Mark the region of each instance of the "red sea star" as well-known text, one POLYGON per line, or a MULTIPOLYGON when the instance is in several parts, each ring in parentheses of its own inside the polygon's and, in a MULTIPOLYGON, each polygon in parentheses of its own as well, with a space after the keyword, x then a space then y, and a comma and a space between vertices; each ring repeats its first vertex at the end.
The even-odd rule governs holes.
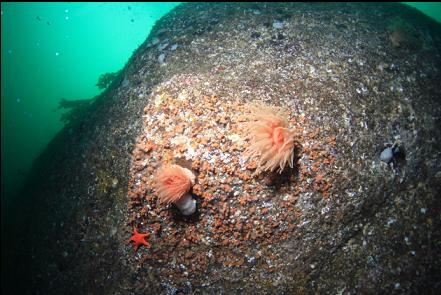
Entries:
POLYGON ((140 234, 134 226, 133 229, 134 230, 133 234, 128 241, 129 244, 131 240, 132 241, 135 243, 135 251, 137 251, 139 247, 139 246, 144 245, 148 248, 149 248, 152 246, 144 239, 150 237, 150 233, 144 233, 146 234, 141 233, 140 234))

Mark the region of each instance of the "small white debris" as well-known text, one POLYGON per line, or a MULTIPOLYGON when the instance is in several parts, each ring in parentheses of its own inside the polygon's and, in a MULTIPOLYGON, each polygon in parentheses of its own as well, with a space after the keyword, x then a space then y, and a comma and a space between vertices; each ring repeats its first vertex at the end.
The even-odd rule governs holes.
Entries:
POLYGON ((154 39, 153 37, 153 40, 151 42, 152 45, 155 45, 159 43, 161 41, 159 39, 155 37, 154 39))
POLYGON ((165 62, 165 53, 164 55, 163 53, 159 55, 158 57, 158 61, 161 65, 162 64, 165 62))
POLYGON ((387 226, 389 226, 395 223, 396 221, 396 219, 390 218, 389 218, 387 222, 387 226))
POLYGON ((169 43, 166 43, 158 45, 158 47, 157 47, 159 51, 161 51, 168 47, 169 45, 169 43))
POLYGON ((272 26, 274 27, 272 28, 278 29, 282 29, 284 25, 283 26, 283 22, 279 21, 274 21, 272 26))
POLYGON ((253 262, 257 259, 254 257, 245 256, 247 257, 247 262, 250 263, 255 263, 253 262))
POLYGON ((213 253, 211 248, 207 254, 207 257, 210 258, 214 257, 213 256, 213 253))

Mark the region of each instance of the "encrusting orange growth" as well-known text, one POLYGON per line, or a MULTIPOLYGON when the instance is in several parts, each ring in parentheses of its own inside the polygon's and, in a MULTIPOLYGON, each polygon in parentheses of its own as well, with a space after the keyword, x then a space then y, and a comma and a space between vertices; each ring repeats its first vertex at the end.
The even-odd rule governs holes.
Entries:
POLYGON ((195 175, 190 170, 174 164, 166 164, 161 167, 156 174, 154 184, 155 190, 159 198, 159 202, 168 204, 173 202, 178 208, 183 215, 190 215, 194 213, 196 209, 195 201, 192 198, 189 192, 195 181, 195 175))
POLYGON ((273 171, 278 168, 279 174, 283 171, 287 164, 293 169, 294 151, 294 131, 288 128, 288 123, 285 118, 287 117, 286 111, 279 109, 281 108, 266 105, 262 103, 249 105, 249 110, 250 114, 245 117, 249 120, 245 126, 245 138, 249 140, 249 145, 244 154, 248 157, 260 156, 256 173, 269 170, 273 171))
MULTIPOLYGON (((178 284, 184 284, 190 280, 199 286, 205 283, 208 274, 217 269, 221 276, 231 271, 238 272, 246 271, 250 266, 243 257, 255 257, 258 270, 273 272, 286 264, 285 260, 272 256, 273 250, 270 245, 275 245, 295 235, 302 213, 296 204, 302 194, 307 193, 321 195, 325 198, 333 198, 332 183, 339 172, 332 169, 335 151, 335 135, 332 131, 322 132, 308 115, 292 117, 290 113, 285 115, 276 108, 265 110, 260 105, 254 110, 233 96, 220 97, 204 95, 214 90, 204 90, 205 75, 193 85, 178 81, 195 81, 191 74, 182 77, 177 76, 156 90, 152 96, 168 97, 159 104, 147 103, 142 131, 137 140, 129 181, 127 223, 138 224, 149 230, 154 237, 155 249, 146 253, 138 260, 140 265, 147 264, 158 276, 168 278, 178 284), (279 178, 277 172, 258 181, 252 181, 258 167, 260 152, 246 163, 242 163, 245 148, 252 143, 251 132, 245 133, 244 122, 248 130, 255 130, 257 125, 265 122, 293 130, 291 135, 294 139, 294 153, 300 152, 306 160, 298 160, 299 175, 291 174, 279 178), (187 168, 197 172, 197 182, 186 195, 189 200, 199 195, 197 209, 201 213, 192 220, 170 218, 177 212, 155 205, 158 195, 154 190, 155 179, 148 177, 158 171, 160 160, 166 165, 181 163, 187 168), (174 152, 182 145, 174 140, 184 133, 190 144, 185 152, 174 152), (179 99, 174 98, 178 92, 187 94, 179 99), (186 110, 176 113, 168 112, 171 105, 174 110, 186 110), (150 142, 155 145, 151 150, 146 146, 150 142), (164 114, 162 119, 158 120, 159 113, 164 114), (176 135, 182 128, 186 131, 176 135), (256 253, 256 246, 262 250, 256 253), (271 120, 264 118, 273 115, 271 120), (271 197, 279 194, 284 197, 271 197), (251 140, 245 140, 248 134, 251 140), (306 142, 305 146, 299 145, 306 142)), ((284 166, 290 166, 290 157, 284 166)), ((297 167, 295 155, 292 163, 297 167)))

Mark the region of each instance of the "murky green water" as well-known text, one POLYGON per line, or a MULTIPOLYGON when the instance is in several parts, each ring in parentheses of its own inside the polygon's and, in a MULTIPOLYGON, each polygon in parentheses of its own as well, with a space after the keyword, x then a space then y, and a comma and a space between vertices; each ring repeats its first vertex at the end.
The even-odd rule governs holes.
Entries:
POLYGON ((96 85, 99 76, 104 73, 118 71, 123 67, 133 52, 146 38, 156 21, 179 3, 1 3, 1 134, 2 205, 6 196, 11 196, 20 186, 33 161, 64 124, 59 120, 63 110, 56 110, 61 98, 70 100, 91 98, 101 92, 96 85))

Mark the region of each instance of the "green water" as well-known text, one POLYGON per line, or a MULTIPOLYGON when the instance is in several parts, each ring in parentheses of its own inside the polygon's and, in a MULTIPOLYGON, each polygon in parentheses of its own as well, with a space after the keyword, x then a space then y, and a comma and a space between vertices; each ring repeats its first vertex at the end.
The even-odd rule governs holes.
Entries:
POLYGON ((63 126, 60 120, 62 110, 55 111, 61 98, 73 100, 91 98, 101 92, 95 85, 100 74, 120 70, 128 60, 132 53, 146 38, 155 22, 179 3, 1 3, 1 169, 1 187, 2 209, 6 196, 11 196, 18 190, 31 166, 33 160, 40 154, 47 144, 63 126))
MULTIPOLYGON (((114 72, 122 68, 132 53, 146 38, 155 22, 179 3, 1 3, 1 172, 1 185, 2 214, 5 209, 4 203, 19 189, 34 160, 63 125, 60 119, 62 111, 55 111, 61 98, 72 100, 90 98, 101 92, 95 85, 100 74, 107 72, 114 72)), ((434 18, 441 22, 441 3, 408 3, 434 18)))

